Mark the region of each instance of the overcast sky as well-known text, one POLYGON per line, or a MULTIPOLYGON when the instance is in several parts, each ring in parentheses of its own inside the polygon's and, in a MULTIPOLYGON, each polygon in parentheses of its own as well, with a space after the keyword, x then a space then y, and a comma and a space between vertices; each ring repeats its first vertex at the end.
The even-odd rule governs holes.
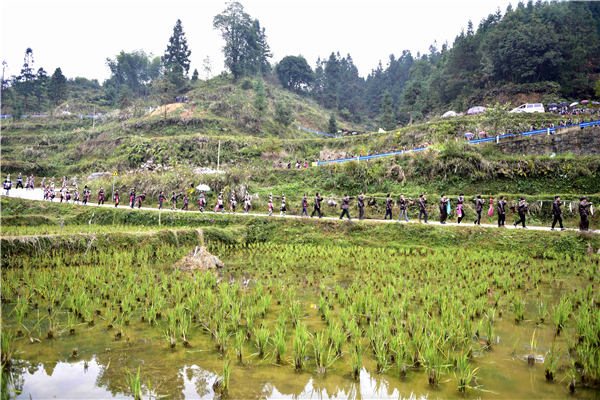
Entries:
MULTIPOLYGON (((105 63, 107 56, 112 58, 122 50, 129 51, 140 49, 159 55, 163 55, 177 18, 181 19, 191 52, 191 73, 196 67, 202 76, 202 62, 207 55, 212 59, 213 76, 224 69, 221 49, 223 42, 219 33, 212 28, 213 17, 225 9, 225 1, 181 0, 149 1, 127 0, 30 1, 24 0, 1 0, 0 12, 2 16, 0 27, 0 59, 8 61, 8 75, 19 75, 26 47, 33 49, 36 70, 41 66, 50 74, 59 66, 68 78, 79 76, 102 81, 110 76, 105 63)), ((400 55, 403 49, 410 49, 415 56, 418 51, 427 52, 430 45, 437 39, 439 49, 446 40, 451 45, 456 35, 472 20, 476 29, 482 18, 496 11, 497 7, 504 13, 510 1, 445 1, 402 1, 352 1, 330 0, 280 1, 241 0, 246 12, 258 19, 266 31, 274 62, 288 55, 303 55, 314 69, 317 57, 327 58, 332 51, 339 52, 343 55, 350 53, 362 76, 366 77, 381 59, 385 67, 390 54, 400 55)))

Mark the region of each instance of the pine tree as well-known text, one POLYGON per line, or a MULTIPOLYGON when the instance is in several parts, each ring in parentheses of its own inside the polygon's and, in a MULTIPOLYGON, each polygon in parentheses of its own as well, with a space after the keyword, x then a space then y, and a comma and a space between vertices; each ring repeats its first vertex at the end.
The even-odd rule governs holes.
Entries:
POLYGON ((382 100, 382 105, 380 117, 380 122, 383 129, 387 131, 395 129, 396 125, 392 97, 387 89, 384 93, 382 100))
POLYGON ((191 80, 193 83, 197 82, 199 75, 197 69, 194 69, 191 80))
POLYGON ((190 59, 191 51, 188 49, 187 40, 184 33, 181 20, 178 19, 173 29, 173 34, 169 40, 165 54, 161 59, 166 69, 170 69, 173 73, 187 76, 190 66, 190 59))
POLYGON ((34 63, 33 52, 31 48, 27 48, 25 53, 23 66, 20 72, 20 75, 15 78, 14 87, 15 85, 15 91, 22 96, 23 100, 22 105, 25 112, 29 109, 28 102, 28 98, 34 94, 35 80, 34 63))
POLYGON ((50 80, 48 92, 49 97, 53 105, 56 106, 58 105, 67 99, 67 81, 66 77, 62 73, 61 68, 56 68, 50 80))
POLYGON ((46 71, 42 68, 38 68, 36 79, 34 85, 34 93, 37 99, 37 111, 41 112, 43 104, 47 94, 47 89, 48 77, 46 71))
POLYGON ((262 119, 266 113, 268 105, 265 92, 264 83, 260 77, 255 82, 254 86, 255 94, 254 107, 256 115, 258 122, 258 130, 262 129, 261 128, 262 119))
POLYGON ((334 114, 331 114, 329 121, 329 124, 328 129, 330 134, 337 134, 338 128, 336 119, 334 114))

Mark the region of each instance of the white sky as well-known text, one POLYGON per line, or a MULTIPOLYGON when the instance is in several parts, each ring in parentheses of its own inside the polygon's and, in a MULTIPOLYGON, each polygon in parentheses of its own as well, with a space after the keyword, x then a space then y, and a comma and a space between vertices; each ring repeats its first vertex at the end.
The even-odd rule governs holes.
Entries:
MULTIPOLYGON (((79 76, 102 81, 110 76, 104 60, 108 57, 112 58, 122 50, 129 51, 140 49, 162 56, 177 19, 181 19, 192 55, 190 73, 197 67, 202 79, 202 62, 208 54, 212 61, 213 76, 224 69, 221 49, 223 42, 219 33, 212 28, 213 17, 224 10, 226 1, 186 0, 146 1, 132 0, 81 0, 73 1, 57 0, 0 0, 0 58, 9 64, 8 75, 18 75, 23 62, 23 56, 27 47, 33 48, 36 70, 41 66, 51 75, 58 66, 68 78, 79 76)), ((377 0, 363 1, 319 0, 291 1, 241 0, 246 12, 258 19, 266 31, 273 55, 272 61, 277 61, 286 56, 302 54, 314 69, 317 57, 327 58, 331 52, 350 53, 360 73, 364 77, 382 61, 384 69, 390 54, 400 55, 403 49, 410 49, 415 56, 418 51, 427 52, 430 45, 437 39, 439 49, 447 39, 449 46, 471 18, 476 29, 481 19, 496 11, 497 6, 504 13, 509 2, 505 0, 486 1, 480 0, 449 1, 443 0, 385 1, 377 0)))

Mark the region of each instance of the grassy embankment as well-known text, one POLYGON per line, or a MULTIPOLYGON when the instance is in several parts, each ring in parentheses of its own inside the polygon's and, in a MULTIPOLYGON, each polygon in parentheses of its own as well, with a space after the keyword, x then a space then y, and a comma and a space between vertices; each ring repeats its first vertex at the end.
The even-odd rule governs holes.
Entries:
POLYGON ((228 244, 239 244, 259 242, 344 246, 357 245, 372 247, 405 248, 470 248, 480 250, 517 251, 522 254, 539 257, 555 257, 559 254, 582 255, 587 251, 589 243, 594 249, 600 248, 600 236, 567 232, 559 234, 550 232, 480 229, 470 226, 448 228, 410 224, 351 223, 323 220, 274 219, 207 214, 161 213, 161 226, 158 226, 159 213, 153 211, 80 207, 2 198, 3 254, 11 254, 33 251, 65 250, 72 251, 85 251, 89 246, 93 249, 105 246, 133 248, 139 244, 152 243, 163 243, 192 246, 199 243, 198 228, 203 230, 205 240, 228 244), (23 237, 13 237, 17 233, 35 236, 23 237), (5 237, 3 230, 7 228, 11 237, 5 237), (61 231, 59 227, 63 220, 65 229, 61 231), (44 236, 38 236, 44 233, 52 233, 44 236))

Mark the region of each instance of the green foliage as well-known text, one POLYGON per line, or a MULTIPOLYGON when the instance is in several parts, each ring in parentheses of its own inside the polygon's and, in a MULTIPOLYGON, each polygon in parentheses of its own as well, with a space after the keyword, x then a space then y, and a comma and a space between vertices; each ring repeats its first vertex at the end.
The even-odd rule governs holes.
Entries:
POLYGON ((162 62, 165 68, 170 70, 174 76, 187 76, 190 66, 190 58, 191 52, 188 48, 187 41, 183 29, 181 20, 178 19, 173 29, 173 33, 169 40, 164 56, 162 58, 162 62))
POLYGON ((314 79, 313 71, 304 57, 300 55, 301 56, 285 56, 277 65, 276 72, 280 82, 284 88, 291 90, 297 93, 302 90, 308 89, 311 85, 314 79))
POLYGON ((382 105, 380 117, 381 124, 383 129, 387 131, 392 130, 396 128, 396 124, 393 106, 392 105, 392 98, 389 91, 385 91, 383 97, 382 101, 382 105))
POLYGON ((53 105, 56 106, 61 103, 67 99, 67 79, 62 73, 61 68, 56 68, 50 80, 48 92, 49 97, 53 105))
POLYGON ((265 28, 261 28, 258 20, 252 20, 249 14, 244 11, 244 7, 239 2, 229 1, 226 5, 225 9, 222 13, 215 16, 213 20, 213 27, 221 32, 221 35, 225 42, 223 48, 223 52, 225 59, 225 65, 233 75, 236 81, 241 76, 249 75, 259 73, 265 74, 271 69, 268 60, 271 56, 269 47, 266 40, 265 28))
POLYGON ((260 130, 262 121, 266 113, 268 105, 266 98, 264 83, 262 79, 258 78, 254 83, 255 98, 253 104, 256 117, 258 121, 258 130, 260 130))
POLYGON ((274 117, 275 122, 279 124, 284 130, 293 122, 294 116, 292 110, 288 107, 282 102, 277 102, 275 106, 275 119, 274 117))
POLYGON ((331 134, 337 134, 338 128, 336 119, 334 114, 331 114, 328 125, 328 132, 331 134))

